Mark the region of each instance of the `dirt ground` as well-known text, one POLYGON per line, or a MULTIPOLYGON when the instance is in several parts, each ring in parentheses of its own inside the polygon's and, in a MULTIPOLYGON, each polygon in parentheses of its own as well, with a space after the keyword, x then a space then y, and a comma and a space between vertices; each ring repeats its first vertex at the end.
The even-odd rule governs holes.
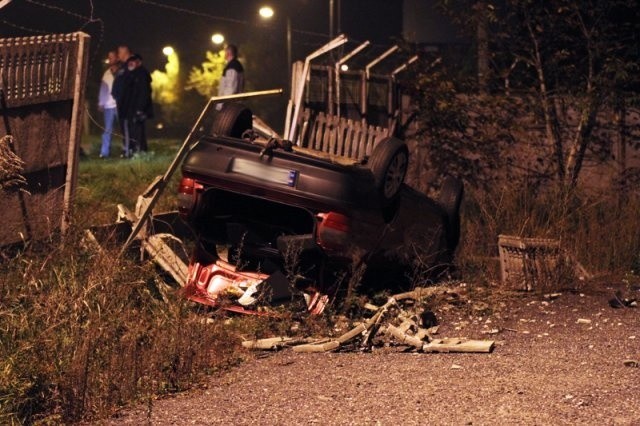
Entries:
POLYGON ((640 359, 640 308, 611 308, 608 301, 622 284, 604 282, 576 292, 564 292, 554 300, 539 294, 499 294, 491 290, 454 287, 452 291, 465 295, 455 303, 440 302, 434 310, 441 325, 438 337, 464 337, 496 340, 496 347, 492 354, 429 354, 406 352, 401 348, 381 348, 369 353, 296 354, 289 350, 276 353, 259 353, 239 367, 211 379, 201 388, 117 414, 108 424, 152 424, 156 425, 209 424, 441 424, 465 425, 504 424, 535 425, 580 424, 607 425, 611 424, 640 425, 640 368, 627 366, 622 362, 627 359, 640 359))

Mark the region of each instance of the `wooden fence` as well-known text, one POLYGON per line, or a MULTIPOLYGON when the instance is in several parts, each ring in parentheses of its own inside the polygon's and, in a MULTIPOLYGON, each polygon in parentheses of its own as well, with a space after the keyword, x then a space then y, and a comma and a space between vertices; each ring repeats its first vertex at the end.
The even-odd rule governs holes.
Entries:
POLYGON ((378 126, 368 125, 359 121, 320 112, 313 117, 309 109, 303 111, 300 135, 300 146, 306 148, 327 153, 331 155, 348 158, 360 161, 366 156, 371 155, 373 149, 383 138, 387 137, 389 133, 388 129, 378 126))
POLYGON ((46 237, 60 227, 65 231, 69 225, 77 178, 77 164, 88 58, 89 35, 79 32, 69 34, 0 39, 0 82, 8 108, 2 111, 7 121, 0 120, 0 136, 12 135, 14 152, 25 164, 23 174, 27 181, 26 187, 19 191, 0 191, 0 202, 5 224, 0 230, 0 246, 26 239, 46 237))

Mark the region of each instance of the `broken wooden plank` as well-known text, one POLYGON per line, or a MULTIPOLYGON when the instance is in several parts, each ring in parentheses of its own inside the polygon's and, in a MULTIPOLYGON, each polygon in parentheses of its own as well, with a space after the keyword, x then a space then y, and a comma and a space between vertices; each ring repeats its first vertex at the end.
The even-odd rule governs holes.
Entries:
POLYGON ((423 341, 425 340, 425 337, 428 341, 432 340, 432 336, 428 329, 423 328, 419 327, 415 334, 415 337, 423 341))
POLYGON ((336 340, 334 340, 321 344, 304 344, 292 347, 294 352, 304 353, 325 352, 334 350, 340 347, 340 342, 336 340))
POLYGON ((242 342, 242 346, 247 349, 254 350, 276 350, 297 345, 308 344, 322 344, 331 341, 331 339, 325 338, 317 339, 319 338, 294 338, 285 336, 250 340, 245 340, 242 342))
POLYGON ((128 222, 132 223, 132 224, 137 221, 137 217, 125 206, 122 204, 118 204, 117 207, 118 213, 117 218, 117 222, 125 221, 128 222))
MULTIPOLYGON (((163 237, 167 237, 167 234, 155 234, 149 236, 142 244, 145 250, 156 263, 164 270, 171 275, 174 280, 181 286, 184 286, 186 282, 188 271, 188 267, 176 253, 163 241, 163 237)), ((176 237, 170 236, 172 238, 177 239, 176 237)))
POLYGON ((338 337, 337 341, 341 344, 343 344, 347 342, 368 330, 366 323, 362 323, 353 328, 349 331, 338 337))
POLYGON ((364 309, 376 312, 380 309, 380 307, 376 305, 369 303, 365 303, 365 304, 363 307, 364 309))
POLYGON ((495 342, 491 340, 469 340, 454 338, 450 338, 448 339, 436 339, 429 343, 422 346, 422 351, 427 352, 447 353, 450 352, 479 353, 489 353, 494 349, 495 342))
POLYGON ((85 248, 85 249, 101 253, 105 252, 102 247, 96 238, 95 234, 89 229, 84 229, 83 236, 81 242, 85 248))
POLYGON ((400 293, 393 296, 395 300, 399 301, 408 299, 419 300, 438 294, 443 294, 448 292, 450 290, 448 288, 439 286, 432 287, 417 287, 413 290, 408 292, 400 293))
POLYGON ((274 350, 282 348, 289 342, 291 342, 295 339, 288 337, 274 337, 272 338, 268 338, 252 340, 243 341, 242 346, 247 349, 254 350, 274 350))
POLYGON ((422 349, 424 345, 424 342, 416 337, 407 334, 398 328, 390 324, 387 328, 387 333, 394 337, 400 344, 407 344, 415 347, 419 349, 422 349))

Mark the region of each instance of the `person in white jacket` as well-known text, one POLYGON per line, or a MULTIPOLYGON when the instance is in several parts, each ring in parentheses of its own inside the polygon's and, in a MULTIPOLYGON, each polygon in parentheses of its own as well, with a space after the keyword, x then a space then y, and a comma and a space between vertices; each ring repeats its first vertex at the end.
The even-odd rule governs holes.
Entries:
MULTIPOLYGON (((222 96, 236 94, 242 92, 244 89, 244 70, 242 65, 237 58, 238 50, 236 46, 230 43, 225 49, 225 58, 227 62, 220 80, 218 90, 218 96, 222 96)), ((217 109, 221 108, 223 104, 218 104, 217 109)))
POLYGON ((104 113, 104 127, 102 137, 102 141, 100 153, 100 158, 106 158, 110 156, 110 149, 114 124, 117 114, 117 107, 116 102, 111 93, 115 74, 119 67, 119 63, 116 51, 109 51, 107 58, 108 67, 103 75, 100 87, 98 103, 98 109, 104 113))

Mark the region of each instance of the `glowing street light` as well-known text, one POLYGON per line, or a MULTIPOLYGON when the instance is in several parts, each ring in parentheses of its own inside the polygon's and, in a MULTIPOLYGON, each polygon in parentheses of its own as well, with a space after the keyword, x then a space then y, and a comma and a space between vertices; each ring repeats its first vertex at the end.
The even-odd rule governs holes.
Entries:
POLYGON ((348 65, 346 64, 342 64, 340 67, 341 70, 344 71, 348 71, 349 69, 348 65))
POLYGON ((259 14, 262 18, 269 19, 273 17, 274 15, 274 9, 268 6, 264 6, 259 9, 259 14))
POLYGON ((219 45, 220 45, 225 41, 225 37, 221 34, 220 33, 216 33, 212 35, 211 40, 214 44, 219 45))
POLYGON ((174 48, 170 46, 166 46, 162 49, 162 53, 166 56, 170 56, 174 54, 175 52, 174 48))

